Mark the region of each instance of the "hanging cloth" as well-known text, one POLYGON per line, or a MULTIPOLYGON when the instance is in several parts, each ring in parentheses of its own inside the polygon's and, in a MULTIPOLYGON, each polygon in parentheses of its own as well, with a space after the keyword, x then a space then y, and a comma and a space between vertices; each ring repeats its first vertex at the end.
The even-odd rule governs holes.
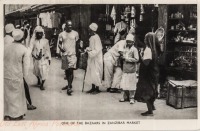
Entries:
POLYGON ((140 10, 141 10, 140 15, 140 19, 138 20, 143 21, 143 16, 145 12, 144 13, 144 8, 142 4, 141 3, 140 10))
POLYGON ((46 27, 48 26, 47 17, 47 13, 40 13, 39 18, 41 18, 41 23, 42 21, 41 26, 42 24, 45 28, 46 27))
POLYGON ((51 13, 50 16, 50 17, 52 24, 52 28, 59 28, 60 23, 62 16, 62 14, 54 12, 55 13, 51 13))
POLYGON ((47 26, 48 28, 52 28, 51 13, 47 12, 47 26))

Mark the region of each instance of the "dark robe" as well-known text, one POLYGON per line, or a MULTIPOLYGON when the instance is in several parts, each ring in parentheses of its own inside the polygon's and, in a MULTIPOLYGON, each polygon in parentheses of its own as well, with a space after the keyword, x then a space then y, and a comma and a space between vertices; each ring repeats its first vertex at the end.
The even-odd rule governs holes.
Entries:
POLYGON ((136 91, 134 99, 140 102, 144 102, 149 101, 149 100, 153 102, 157 97, 158 94, 157 89, 159 78, 159 68, 157 60, 159 51, 159 47, 156 46, 155 36, 154 33, 149 33, 145 36, 146 40, 146 46, 147 44, 150 48, 152 52, 152 60, 146 60, 148 61, 145 65, 144 61, 141 60, 141 62, 139 72, 139 79, 137 85, 136 91))

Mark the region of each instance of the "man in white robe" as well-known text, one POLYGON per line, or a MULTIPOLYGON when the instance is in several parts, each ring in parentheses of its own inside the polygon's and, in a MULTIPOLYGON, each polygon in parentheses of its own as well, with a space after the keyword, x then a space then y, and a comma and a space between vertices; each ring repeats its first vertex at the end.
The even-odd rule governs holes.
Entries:
POLYGON ((107 89, 107 92, 119 92, 118 89, 119 89, 122 76, 122 70, 120 66, 120 58, 119 60, 120 54, 120 50, 121 52, 126 44, 126 40, 124 40, 125 37, 127 33, 126 32, 122 32, 124 33, 121 33, 121 37, 119 41, 110 49, 104 54, 104 87, 108 88, 107 89))
POLYGON ((90 36, 89 43, 89 47, 86 48, 86 52, 88 53, 88 58, 86 74, 85 78, 85 82, 89 84, 92 84, 92 89, 89 91, 87 92, 90 93, 95 94, 100 93, 99 87, 102 85, 103 67, 103 61, 102 48, 102 44, 100 38, 98 34, 96 34, 97 28, 98 30, 98 25, 96 23, 92 23, 89 27, 89 31, 91 38, 90 36))
POLYGON ((33 62, 34 67, 33 72, 33 74, 37 77, 38 81, 38 85, 39 85, 41 90, 45 90, 44 85, 43 87, 45 80, 46 80, 48 76, 49 68, 51 60, 51 54, 48 40, 45 38, 44 34, 44 30, 41 26, 37 26, 34 31, 34 33, 31 39, 30 44, 29 50, 30 49, 32 50, 33 62))
POLYGON ((14 39, 13 43, 6 46, 4 50, 4 100, 4 112, 5 120, 21 120, 25 114, 27 110, 26 99, 25 95, 23 77, 26 78, 28 73, 29 65, 29 58, 27 48, 23 45, 22 44, 24 33, 19 29, 15 29, 12 34, 14 39))

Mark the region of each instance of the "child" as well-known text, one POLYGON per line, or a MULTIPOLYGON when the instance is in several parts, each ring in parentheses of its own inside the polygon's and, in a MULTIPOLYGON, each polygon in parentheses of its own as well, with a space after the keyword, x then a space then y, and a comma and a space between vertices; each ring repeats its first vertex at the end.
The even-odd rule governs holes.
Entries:
POLYGON ((120 86, 123 90, 122 94, 123 98, 119 100, 121 101, 120 102, 130 101, 130 104, 134 104, 134 96, 136 88, 136 62, 139 60, 138 51, 134 46, 135 40, 135 36, 131 34, 128 34, 126 38, 126 43, 127 43, 122 51, 122 57, 121 57, 123 61, 123 65, 122 69, 123 73, 122 78, 120 85, 120 86))

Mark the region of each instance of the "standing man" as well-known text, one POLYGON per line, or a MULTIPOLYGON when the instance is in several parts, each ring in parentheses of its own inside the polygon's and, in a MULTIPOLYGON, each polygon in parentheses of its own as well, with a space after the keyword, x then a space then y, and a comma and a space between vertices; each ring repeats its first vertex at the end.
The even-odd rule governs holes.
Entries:
MULTIPOLYGON (((6 36, 4 38, 5 47, 6 46, 10 45, 8 44, 13 44, 14 40, 12 36, 13 29, 14 31, 15 29, 13 25, 14 24, 7 24, 5 27, 6 36)), ((23 77, 24 83, 25 94, 28 102, 27 107, 28 110, 32 110, 36 109, 36 107, 32 105, 32 103, 31 99, 28 85, 26 81, 25 82, 25 78, 24 79, 23 77)), ((25 34, 24 32, 24 39, 26 39, 25 34)))
POLYGON ((72 91, 72 84, 74 76, 73 70, 76 69, 77 58, 76 55, 76 43, 78 42, 79 38, 78 32, 72 30, 72 21, 70 20, 69 19, 66 23, 66 27, 65 31, 64 31, 60 34, 58 40, 59 38, 59 44, 58 46, 62 53, 62 69, 65 70, 65 74, 68 82, 68 85, 62 88, 62 90, 66 90, 67 88, 67 94, 70 95, 71 95, 72 91), (63 43, 63 48, 62 46, 63 43))
POLYGON ((14 39, 13 43, 6 46, 4 52, 5 53, 4 58, 4 112, 5 120, 22 120, 27 110, 25 94, 23 76, 25 79, 28 74, 29 66, 29 58, 27 48, 23 45, 22 44, 24 33, 19 29, 15 29, 12 34, 14 39))
POLYGON ((12 36, 12 33, 15 28, 13 24, 7 24, 5 27, 5 32, 6 34, 4 38, 4 46, 6 46, 8 44, 13 42, 14 40, 12 36))
POLYGON ((92 85, 92 89, 86 93, 90 93, 95 94, 100 93, 99 86, 103 85, 102 84, 103 68, 103 61, 102 48, 102 44, 99 36, 96 32, 98 28, 98 25, 95 23, 91 23, 89 27, 89 33, 91 37, 90 36, 89 43, 89 47, 86 48, 86 52, 88 53, 88 60, 86 74, 85 78, 85 82, 92 85))

